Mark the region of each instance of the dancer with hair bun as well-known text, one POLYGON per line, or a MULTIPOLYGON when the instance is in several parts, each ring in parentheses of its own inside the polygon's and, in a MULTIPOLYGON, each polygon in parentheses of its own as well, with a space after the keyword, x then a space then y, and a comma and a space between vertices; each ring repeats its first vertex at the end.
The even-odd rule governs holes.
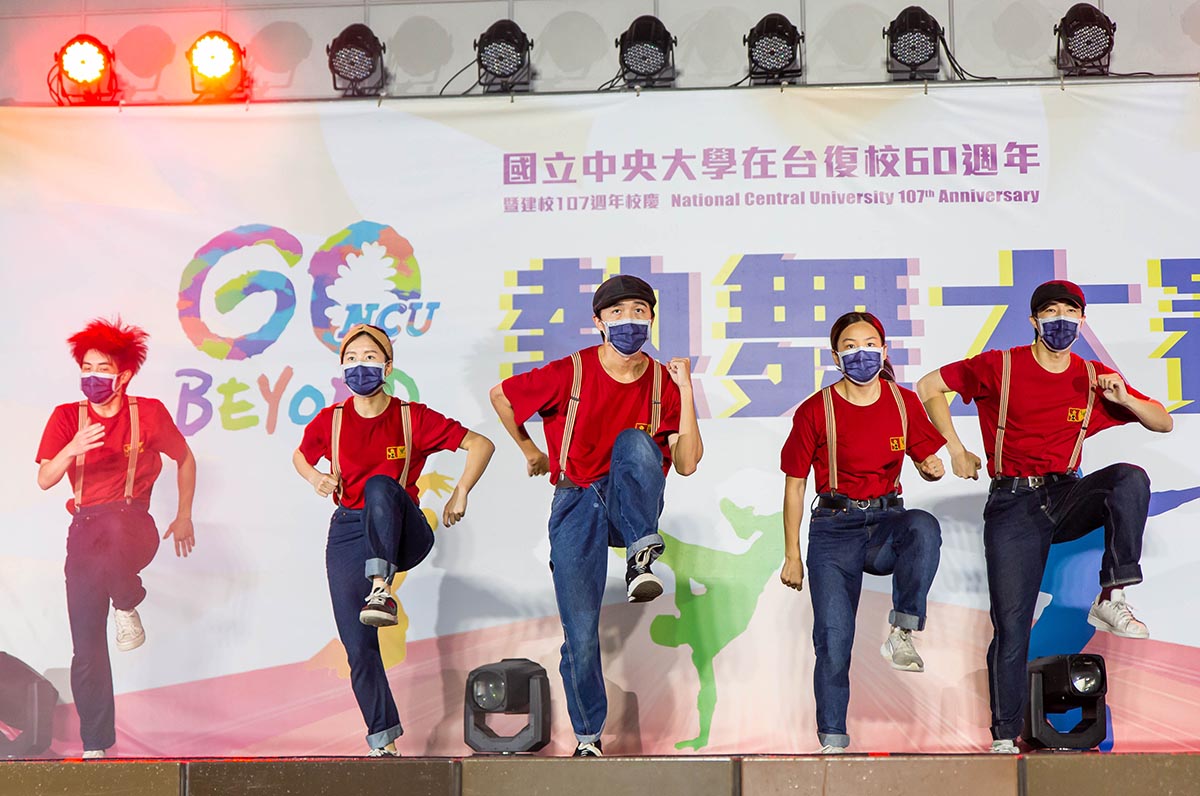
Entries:
POLYGON ((830 343, 843 379, 806 399, 795 412, 792 429, 781 451, 781 468, 786 473, 784 503, 785 560, 780 581, 799 591, 805 581, 799 538, 806 482, 811 469, 816 493, 811 514, 807 560, 813 610, 814 682, 819 740, 824 754, 843 753, 850 744, 846 721, 850 693, 849 672, 863 572, 893 576, 893 609, 888 619, 892 627, 880 651, 895 670, 922 672, 925 666, 913 643, 912 633, 925 628, 927 596, 939 563, 941 536, 938 520, 926 511, 905 508, 899 480, 905 454, 912 458, 923 478, 931 481, 941 479, 945 468, 936 453, 946 442, 930 422, 916 394, 895 384, 882 323, 869 312, 851 312, 840 317, 831 328, 830 343))

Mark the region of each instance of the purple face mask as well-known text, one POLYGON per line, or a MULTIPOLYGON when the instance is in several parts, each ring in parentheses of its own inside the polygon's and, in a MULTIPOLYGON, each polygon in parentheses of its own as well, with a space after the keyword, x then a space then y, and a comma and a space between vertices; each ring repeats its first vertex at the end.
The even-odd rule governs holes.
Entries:
POLYGON ((97 405, 103 405, 113 398, 116 392, 115 386, 116 374, 86 373, 81 376, 81 389, 90 402, 97 405))

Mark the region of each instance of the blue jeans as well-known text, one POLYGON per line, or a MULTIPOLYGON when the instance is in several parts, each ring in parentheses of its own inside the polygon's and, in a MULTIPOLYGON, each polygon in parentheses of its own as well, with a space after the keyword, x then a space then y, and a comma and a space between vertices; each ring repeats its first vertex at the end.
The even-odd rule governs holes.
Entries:
POLYGON ((922 631, 925 625, 927 596, 939 564, 941 539, 940 523, 928 512, 897 507, 886 509, 833 509, 816 507, 812 512, 807 558, 809 586, 814 612, 813 642, 816 655, 814 689, 817 711, 818 736, 821 744, 842 747, 850 745, 845 723, 850 694, 849 677, 856 616, 864 573, 893 576, 893 607, 888 620, 896 627, 922 631))
POLYGON ((368 728, 367 743, 372 749, 384 746, 404 734, 380 654, 378 628, 360 623, 359 614, 376 576, 391 580, 396 571, 406 571, 420 562, 433 547, 433 533, 422 511, 395 479, 378 474, 367 481, 364 493, 364 509, 338 508, 332 515, 326 551, 327 573, 336 626, 350 666, 352 689, 368 728))
POLYGON ((116 609, 129 610, 139 605, 146 595, 139 573, 155 556, 159 543, 159 536, 153 519, 142 504, 121 502, 82 507, 74 516, 68 534, 65 573, 68 615, 73 645, 71 668, 71 686, 80 723, 81 738, 84 750, 105 750, 115 743, 115 703, 107 633, 107 621, 110 601, 116 609))
POLYGON ((654 559, 663 551, 663 539, 657 532, 665 485, 662 455, 656 443, 643 431, 628 429, 620 433, 613 447, 609 474, 586 488, 560 487, 555 492, 549 524, 552 575, 559 612, 564 631, 560 668, 573 728, 580 744, 599 740, 607 715, 607 700, 602 670, 599 634, 599 620, 608 567, 608 547, 625 547, 629 559, 648 547, 654 559))
POLYGON ((1079 479, 1064 479, 1036 488, 996 489, 990 494, 984 510, 984 546, 994 635, 987 653, 993 738, 1010 740, 1020 735, 1028 695, 1027 662, 1033 616, 1051 543, 1074 541, 1102 525, 1105 529, 1105 547, 1099 581, 1103 587, 1133 584, 1143 580, 1139 563, 1150 498, 1150 480, 1141 468, 1128 464, 1114 464, 1079 479))

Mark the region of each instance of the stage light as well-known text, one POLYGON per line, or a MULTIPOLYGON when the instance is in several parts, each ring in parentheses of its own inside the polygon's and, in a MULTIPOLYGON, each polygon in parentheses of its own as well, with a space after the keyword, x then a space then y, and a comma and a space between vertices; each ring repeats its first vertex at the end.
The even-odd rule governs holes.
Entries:
POLYGON ((245 50, 227 35, 218 31, 210 31, 199 38, 186 53, 191 69, 192 90, 200 100, 231 100, 243 98, 248 92, 250 81, 245 68, 245 50))
POLYGON ((1109 17, 1093 5, 1079 3, 1071 7, 1054 30, 1057 37, 1056 66, 1066 76, 1108 76, 1116 26, 1109 17))
POLYGON ((477 752, 502 753, 514 753, 536 751, 546 746, 550 739, 550 689, 546 670, 538 664, 528 659, 507 659, 477 668, 468 673, 464 705, 464 742, 477 752), (487 726, 486 719, 490 713, 528 714, 529 720, 523 729, 511 736, 500 736, 487 726))
POLYGON ((59 105, 96 104, 116 104, 119 91, 114 66, 115 53, 91 35, 78 35, 70 40, 55 54, 54 63, 48 75, 48 85, 52 98, 59 105))
POLYGON ((799 45, 804 37, 785 15, 772 13, 763 17, 743 39, 747 49, 751 85, 776 85, 797 80, 802 75, 802 65, 799 54, 799 45))
POLYGON ((0 731, 0 757, 36 757, 50 748, 53 738, 53 715, 59 695, 52 684, 23 662, 7 653, 0 652, 0 722, 20 733, 11 739, 6 733, 0 731))
POLYGON ((1103 657, 1093 654, 1073 654, 1039 658, 1028 663, 1030 697, 1022 736, 1031 747, 1089 750, 1096 747, 1107 738, 1106 704, 1107 679, 1103 657), (1065 732, 1058 730, 1049 723, 1046 716, 1066 713, 1077 709, 1081 711, 1081 718, 1074 728, 1065 732))
POLYGON ((492 24, 473 44, 477 52, 478 83, 486 93, 510 93, 516 91, 529 91, 532 72, 528 53, 533 47, 533 42, 516 23, 508 19, 503 19, 492 24))
POLYGON ((882 33, 887 42, 888 70, 893 80, 937 80, 940 69, 939 44, 944 33, 935 18, 919 6, 910 6, 902 11, 882 33))
POLYGON ((673 86, 676 75, 673 47, 678 43, 658 18, 650 15, 644 15, 635 20, 616 42, 621 70, 620 78, 630 87, 655 88, 673 86))
POLYGON ((377 96, 383 92, 388 76, 383 63, 383 57, 386 47, 366 24, 356 23, 345 28, 326 48, 334 89, 348 97, 377 96))

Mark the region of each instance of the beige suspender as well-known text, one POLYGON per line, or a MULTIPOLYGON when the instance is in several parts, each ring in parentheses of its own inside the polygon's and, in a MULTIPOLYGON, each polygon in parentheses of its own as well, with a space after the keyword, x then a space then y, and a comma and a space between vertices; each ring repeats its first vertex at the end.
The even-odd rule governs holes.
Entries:
MULTIPOLYGON (((822 393, 826 423, 826 437, 828 460, 830 493, 837 493, 837 435, 832 392, 833 386, 823 388, 822 393)), ((908 420, 907 411, 899 387, 893 382, 889 380, 881 380, 888 384, 899 411, 902 428, 902 438, 907 447, 907 434, 908 420)), ((900 478, 898 474, 894 485, 898 490, 900 482, 900 478)))
MULTIPOLYGON (((130 443, 126 476, 123 496, 127 504, 132 502, 140 439, 140 431, 139 416, 136 397, 130 396, 128 400, 130 419, 130 443)), ((83 484, 85 461, 85 453, 75 456, 75 483, 74 504, 77 512, 82 506, 83 484)), ((88 423, 88 400, 79 401, 78 422, 78 430, 82 431, 88 423)))
POLYGON ((582 367, 581 356, 578 351, 570 355, 573 372, 572 382, 564 431, 560 447, 559 462, 559 480, 566 478, 566 468, 569 449, 579 408, 582 382, 582 367))
MULTIPOLYGON (((993 457, 995 477, 1003 476, 1002 464, 1003 446, 1011 384, 1011 350, 1003 350, 1002 355, 1002 372, 1000 405, 995 445, 993 457)), ((1068 464, 1067 472, 1074 472, 1078 465, 1094 405, 1097 379, 1094 365, 1088 360, 1084 360, 1088 378, 1088 394, 1085 412, 1068 464)))
POLYGON ((131 396, 128 400, 130 416, 131 439, 124 493, 125 499, 127 503, 132 501, 136 466, 140 445, 140 429, 137 399, 131 396))
POLYGON ((832 392, 832 386, 822 389, 822 395, 825 416, 830 492, 837 493, 838 484, 837 479, 837 437, 832 392))
POLYGON ((651 358, 651 367, 653 368, 652 385, 651 408, 649 428, 652 436, 657 430, 661 424, 661 392, 662 370, 661 366, 651 358))
MULTIPOLYGON (((344 489, 341 477, 340 458, 340 437, 343 407, 354 399, 349 397, 345 402, 334 406, 333 410, 330 453, 333 477, 337 482, 337 502, 341 506, 341 499, 344 489)), ((412 432, 411 407, 409 403, 402 401, 400 408, 403 432, 404 450, 404 462, 401 475, 398 480, 402 488, 407 489, 407 482, 410 469, 412 446, 412 432)))
MULTIPOLYGON (((75 510, 78 511, 82 506, 83 483, 85 462, 85 454, 81 453, 75 457, 75 489, 74 500, 75 510)), ((78 430, 81 431, 86 427, 88 418, 88 400, 79 401, 78 420, 78 430)))
POLYGON ((1006 428, 1011 378, 1011 354, 1010 350, 1003 350, 1002 355, 1002 371, 1001 394, 996 436, 993 458, 996 478, 1003 474, 1002 468, 1003 442, 1006 428))
POLYGON ((1084 416, 1081 422, 1081 426, 1069 461, 1067 471, 1071 472, 1075 471, 1078 465, 1094 405, 1097 379, 1094 366, 1091 361, 1085 360, 1085 365, 1088 376, 1088 398, 1084 416))
MULTIPOLYGON (((582 378, 582 362, 580 353, 576 352, 570 355, 573 371, 572 382, 564 431, 559 454, 559 481, 566 477, 566 469, 569 449, 578 413, 581 398, 582 378)), ((661 398, 662 388, 662 366, 650 357, 650 365, 653 370, 652 377, 652 389, 649 426, 651 437, 656 432, 661 424, 662 404, 661 398)))

